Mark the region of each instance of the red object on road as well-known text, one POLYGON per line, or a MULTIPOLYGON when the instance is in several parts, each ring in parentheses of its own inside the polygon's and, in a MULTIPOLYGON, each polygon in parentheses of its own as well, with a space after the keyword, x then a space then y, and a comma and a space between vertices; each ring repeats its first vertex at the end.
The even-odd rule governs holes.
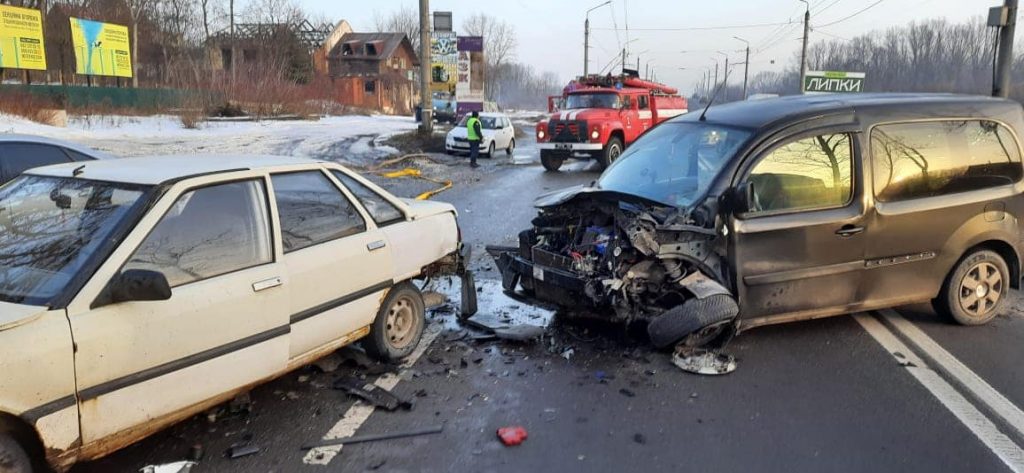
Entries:
POLYGON ((515 446, 520 444, 527 439, 527 431, 521 426, 500 427, 497 431, 498 436, 505 446, 515 446))

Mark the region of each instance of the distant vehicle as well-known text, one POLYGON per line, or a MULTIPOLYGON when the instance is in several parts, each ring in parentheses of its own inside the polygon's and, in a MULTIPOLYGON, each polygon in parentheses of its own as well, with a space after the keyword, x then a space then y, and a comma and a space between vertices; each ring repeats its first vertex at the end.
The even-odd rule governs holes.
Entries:
POLYGON ((733 333, 753 327, 930 301, 938 312, 965 326, 990 322, 1006 306, 1011 288, 1020 289, 1024 233, 1024 173, 1020 135, 1024 128, 1024 114, 1019 102, 985 97, 936 94, 839 94, 794 96, 710 106, 705 115, 693 113, 667 121, 639 139, 591 185, 570 188, 539 197, 534 227, 520 233, 518 247, 491 247, 505 287, 572 308, 589 306, 614 321, 647 320, 651 341, 660 348, 680 343, 697 346, 728 339, 733 333))
MULTIPOLYGON (((503 150, 509 155, 513 154, 515 147, 515 130, 508 116, 504 114, 484 112, 479 114, 483 135, 480 146, 480 154, 492 158, 497 150, 503 150)), ((445 146, 447 154, 462 153, 469 153, 467 121, 470 115, 465 115, 455 128, 449 131, 446 138, 445 146)))
POLYGON ((455 100, 451 95, 445 93, 435 92, 432 97, 433 119, 440 123, 449 123, 454 124, 458 121, 457 112, 457 104, 455 100))
POLYGON ((624 75, 620 76, 594 76, 577 79, 566 90, 562 97, 548 97, 550 117, 536 125, 536 136, 542 164, 548 171, 557 171, 567 158, 583 156, 597 160, 603 168, 613 163, 630 144, 648 130, 663 121, 687 112, 687 100, 677 94, 677 89, 661 84, 640 79, 634 76, 624 75))
POLYGON ((369 354, 391 361, 408 356, 419 344, 424 328, 424 300, 413 280, 452 272, 463 276, 463 315, 475 313, 475 292, 453 206, 444 203, 398 199, 340 165, 292 158, 239 156, 188 156, 124 159, 33 168, 0 189, 0 395, 0 472, 28 472, 47 463, 61 472, 77 461, 98 458, 360 339, 369 354))
POLYGON ((13 134, 0 134, 0 185, 12 180, 26 170, 31 168, 53 164, 111 158, 109 155, 87 147, 60 140, 37 136, 13 134))

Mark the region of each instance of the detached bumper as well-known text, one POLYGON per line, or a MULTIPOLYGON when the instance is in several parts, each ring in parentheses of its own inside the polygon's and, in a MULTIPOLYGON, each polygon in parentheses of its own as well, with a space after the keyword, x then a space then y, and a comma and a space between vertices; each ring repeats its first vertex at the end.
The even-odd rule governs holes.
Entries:
POLYGON ((522 257, 518 253, 519 249, 514 247, 488 247, 487 251, 493 257, 502 276, 502 284, 504 291, 514 292, 520 284, 526 289, 530 290, 537 299, 565 306, 587 305, 592 306, 589 298, 583 296, 586 290, 587 281, 568 271, 539 264, 522 257))
POLYGON ((581 151, 579 152, 599 151, 603 149, 603 143, 574 143, 552 142, 546 142, 544 143, 540 143, 536 146, 542 150, 552 150, 572 152, 581 151))

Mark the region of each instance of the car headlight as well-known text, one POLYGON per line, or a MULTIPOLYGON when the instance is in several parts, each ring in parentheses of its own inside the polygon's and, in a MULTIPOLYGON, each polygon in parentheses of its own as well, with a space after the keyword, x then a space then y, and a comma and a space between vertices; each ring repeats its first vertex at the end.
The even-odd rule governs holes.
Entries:
POLYGON ((537 134, 538 139, 543 139, 546 135, 544 131, 543 130, 539 130, 537 133, 537 134))
POLYGON ((600 135, 598 130, 594 129, 596 130, 593 130, 590 136, 592 137, 590 138, 595 140, 598 139, 600 135))

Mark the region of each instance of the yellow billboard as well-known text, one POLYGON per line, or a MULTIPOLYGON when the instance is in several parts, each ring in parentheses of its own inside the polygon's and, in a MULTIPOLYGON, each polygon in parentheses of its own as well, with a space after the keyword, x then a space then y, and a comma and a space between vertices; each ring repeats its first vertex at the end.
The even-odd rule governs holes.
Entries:
POLYGON ((127 77, 132 77, 132 65, 129 44, 128 28, 126 26, 75 18, 70 18, 72 41, 76 62, 76 74, 127 77))
POLYGON ((42 70, 46 70, 46 62, 42 26, 41 14, 39 10, 0 5, 0 68, 8 68, 42 70))

